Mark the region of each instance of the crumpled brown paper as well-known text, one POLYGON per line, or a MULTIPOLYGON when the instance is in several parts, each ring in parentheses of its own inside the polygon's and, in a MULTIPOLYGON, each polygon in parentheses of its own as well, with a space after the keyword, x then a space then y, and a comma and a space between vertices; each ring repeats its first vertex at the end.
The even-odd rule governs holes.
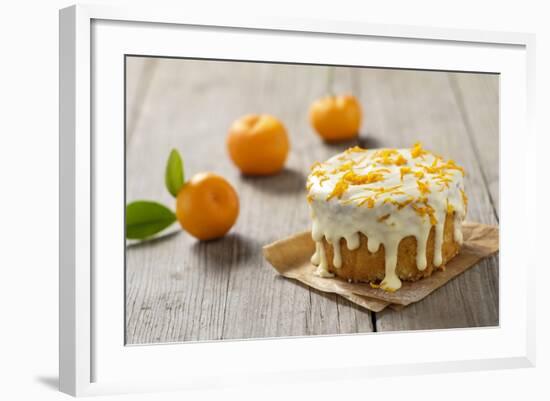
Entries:
POLYGON ((464 243, 458 255, 448 262, 444 271, 438 270, 429 277, 413 282, 403 281, 401 289, 392 293, 377 288, 373 288, 367 283, 350 283, 340 278, 323 278, 313 275, 316 267, 310 263, 310 258, 315 249, 315 244, 312 239, 309 231, 296 234, 263 247, 265 257, 281 275, 301 282, 320 291, 335 293, 363 307, 375 312, 379 312, 388 306, 398 310, 409 304, 420 301, 432 292, 477 263, 481 259, 489 256, 498 251, 499 247, 499 230, 497 226, 484 225, 480 223, 464 222, 463 227, 464 243))

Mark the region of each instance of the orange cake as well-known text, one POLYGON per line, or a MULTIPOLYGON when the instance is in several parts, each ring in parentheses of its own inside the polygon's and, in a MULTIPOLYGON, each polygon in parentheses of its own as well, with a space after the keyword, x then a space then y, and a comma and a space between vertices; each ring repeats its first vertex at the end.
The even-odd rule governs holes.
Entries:
POLYGON ((357 147, 351 148, 322 163, 315 163, 307 180, 308 199, 312 217, 312 236, 316 244, 316 250, 310 261, 317 266, 316 274, 322 277, 338 276, 348 280, 370 282, 387 291, 395 291, 401 287, 401 280, 413 281, 430 275, 457 254, 462 243, 462 222, 466 215, 467 198, 464 192, 464 169, 451 160, 447 160, 424 149, 418 142, 411 149, 380 149, 368 150, 357 147))

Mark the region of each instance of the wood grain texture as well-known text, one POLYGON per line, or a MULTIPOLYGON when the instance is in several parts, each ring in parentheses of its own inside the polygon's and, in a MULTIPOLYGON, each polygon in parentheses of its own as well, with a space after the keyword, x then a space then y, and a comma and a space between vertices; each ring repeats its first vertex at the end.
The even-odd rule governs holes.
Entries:
POLYGON ((469 174, 466 183, 470 197, 469 219, 489 223, 497 223, 498 199, 498 152, 487 152, 486 148, 498 143, 498 90, 494 76, 369 69, 336 68, 333 91, 353 93, 359 97, 365 110, 364 128, 359 141, 337 145, 323 144, 308 126, 307 113, 310 103, 327 92, 327 67, 141 58, 127 58, 127 150, 127 200, 153 199, 173 206, 174 201, 164 188, 163 177, 165 162, 171 148, 176 147, 182 152, 187 177, 199 171, 213 171, 221 174, 232 183, 240 196, 241 212, 237 223, 229 235, 218 241, 199 242, 183 232, 127 248, 127 344, 143 343, 353 333, 386 330, 483 326, 498 324, 498 256, 485 261, 418 304, 400 311, 385 311, 375 315, 336 295, 322 293, 278 276, 261 255, 261 246, 277 239, 309 228, 310 222, 304 187, 307 172, 314 161, 323 160, 355 144, 365 147, 390 146, 409 146, 417 140, 464 165, 469 174), (292 149, 285 170, 277 176, 265 178, 242 177, 231 163, 225 150, 225 137, 232 120, 247 113, 270 113, 283 121, 289 133, 292 149), (479 108, 475 102, 495 103, 479 108), (486 137, 477 139, 481 131, 486 137))
POLYGON ((499 121, 499 75, 461 74, 448 74, 449 79, 457 105, 462 116, 466 130, 472 143, 472 147, 481 165, 481 174, 489 193, 491 201, 497 213, 499 212, 499 121))
POLYGON ((157 59, 153 58, 144 58, 126 57, 125 62, 126 73, 125 75, 126 97, 126 139, 127 143, 131 138, 135 127, 139 119, 140 113, 151 82, 151 76, 155 69, 157 59))

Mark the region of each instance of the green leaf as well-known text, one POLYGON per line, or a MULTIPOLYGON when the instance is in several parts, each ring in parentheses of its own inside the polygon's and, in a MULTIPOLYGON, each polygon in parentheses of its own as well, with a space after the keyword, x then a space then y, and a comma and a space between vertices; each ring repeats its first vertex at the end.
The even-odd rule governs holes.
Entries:
POLYGON ((163 230, 175 222, 176 216, 172 211, 163 205, 152 201, 136 201, 126 205, 126 239, 145 239, 163 230))
POLYGON ((181 157, 179 153, 176 149, 172 149, 167 162, 165 174, 165 183, 166 187, 172 196, 177 197, 177 195, 184 183, 184 176, 183 163, 181 157))

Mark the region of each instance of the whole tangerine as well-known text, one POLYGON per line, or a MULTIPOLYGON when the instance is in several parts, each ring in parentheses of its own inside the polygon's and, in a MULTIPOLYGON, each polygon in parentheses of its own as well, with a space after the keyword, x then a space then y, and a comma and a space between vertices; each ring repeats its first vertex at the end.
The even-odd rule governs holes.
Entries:
POLYGON ((327 96, 313 102, 309 111, 310 123, 315 130, 325 141, 332 142, 351 140, 357 137, 359 132, 362 116, 361 107, 358 101, 354 96, 348 95, 342 95, 338 96, 327 96))
POLYGON ((236 221, 239 213, 239 199, 237 193, 228 181, 221 176, 208 172, 195 174, 189 181, 184 184, 178 193, 176 201, 176 216, 182 228, 192 235, 200 240, 209 240, 221 237, 229 231, 236 221))
POLYGON ((244 175, 271 175, 281 171, 287 158, 290 146, 286 128, 278 119, 270 115, 264 114, 259 115, 255 114, 250 114, 242 117, 233 122, 229 130, 227 138, 227 146, 230 157, 234 163, 244 175))

